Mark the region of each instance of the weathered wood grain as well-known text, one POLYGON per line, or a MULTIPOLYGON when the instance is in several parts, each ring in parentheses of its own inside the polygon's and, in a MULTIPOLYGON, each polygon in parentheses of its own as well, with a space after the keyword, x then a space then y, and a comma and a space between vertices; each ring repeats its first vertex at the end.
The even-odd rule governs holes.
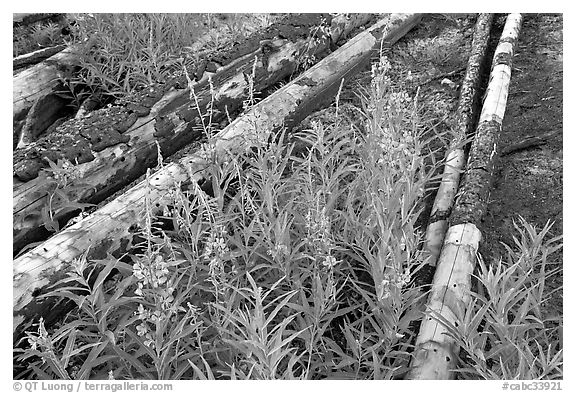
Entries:
MULTIPOLYGON (((297 36, 294 40, 280 38, 264 41, 250 52, 233 50, 242 56, 219 67, 211 76, 202 78, 190 89, 187 83, 181 83, 167 89, 152 89, 139 97, 124 100, 123 105, 96 111, 84 118, 68 121, 24 152, 15 152, 14 174, 25 183, 13 187, 13 249, 18 250, 28 243, 40 240, 46 233, 42 226, 44 221, 41 211, 50 208, 56 220, 64 221, 70 213, 58 213, 68 202, 98 203, 140 176, 157 162, 157 143, 165 158, 188 144, 220 129, 220 123, 227 121, 229 115, 241 109, 250 89, 262 91, 295 73, 305 56, 313 56, 318 59, 326 56, 332 43, 345 37, 350 31, 366 22, 368 17, 343 17, 335 17, 331 24, 336 28, 328 32, 297 36), (75 164, 74 171, 78 176, 69 180, 65 187, 60 187, 50 174, 42 171, 47 159, 55 162, 63 158, 75 164), (67 196, 67 200, 50 198, 56 187, 67 196)), ((307 16, 306 23, 319 23, 320 19, 307 16)), ((300 23, 296 15, 284 23, 300 23)))
POLYGON ((461 86, 456 116, 456 125, 451 134, 455 135, 446 154, 446 161, 440 185, 434 201, 426 234, 427 264, 435 266, 441 250, 445 234, 448 227, 448 218, 452 209, 465 161, 465 141, 474 132, 479 110, 480 90, 482 79, 482 73, 485 63, 493 18, 493 14, 480 14, 477 19, 475 30, 465 76, 461 86))
POLYGON ((422 321, 417 339, 411 370, 408 375, 408 379, 453 379, 459 348, 455 340, 449 333, 450 329, 458 329, 458 321, 462 321, 464 313, 470 297, 471 277, 476 264, 476 256, 482 235, 478 228, 480 221, 486 210, 498 141, 505 110, 512 67, 512 60, 522 21, 522 14, 509 14, 493 60, 487 92, 467 163, 466 168, 449 221, 450 226, 444 241, 428 300, 426 313, 422 321))
MULTIPOLYGON (((147 197, 150 204, 160 209, 167 201, 169 190, 184 183, 196 181, 202 177, 206 163, 203 155, 197 152, 163 168, 149 177, 151 182, 143 181, 89 216, 59 233, 20 257, 14 260, 14 281, 13 325, 15 337, 19 332, 18 328, 28 319, 40 317, 50 311, 49 303, 37 301, 37 297, 49 286, 65 275, 73 260, 85 253, 89 259, 101 258, 108 254, 119 253, 129 248, 135 231, 139 231, 140 217, 147 197)), ((267 98, 263 100, 216 135, 213 147, 218 154, 233 154, 235 149, 242 149, 286 125, 294 124, 334 97, 343 79, 348 78, 369 63, 373 49, 379 49, 382 40, 386 46, 394 43, 419 22, 421 14, 392 14, 379 21, 369 29, 355 37, 333 53, 267 98)))

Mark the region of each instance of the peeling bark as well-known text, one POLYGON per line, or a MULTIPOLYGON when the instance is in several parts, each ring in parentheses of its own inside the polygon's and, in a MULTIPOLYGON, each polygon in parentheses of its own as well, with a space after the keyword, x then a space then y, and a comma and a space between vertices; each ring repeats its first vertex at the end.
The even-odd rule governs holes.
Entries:
POLYGON ((472 146, 469 155, 465 174, 453 212, 450 219, 451 225, 467 222, 472 223, 478 226, 486 211, 497 148, 502 127, 502 121, 505 113, 512 68, 512 60, 522 21, 522 14, 510 14, 495 53, 487 91, 475 136, 475 141, 472 146))
POLYGON ((13 13, 13 26, 30 25, 34 23, 46 20, 52 20, 61 18, 66 15, 62 13, 13 13))
MULTIPOLYGON (((202 175, 206 164, 201 154, 197 152, 169 165, 150 176, 149 181, 143 181, 89 216, 59 233, 22 256, 14 260, 14 322, 13 326, 15 338, 27 319, 40 317, 50 312, 49 304, 37 301, 37 296, 42 293, 48 285, 53 284, 69 269, 72 261, 86 252, 89 260, 97 255, 116 254, 130 248, 133 233, 139 230, 140 216, 147 197, 150 204, 160 209, 169 201, 169 190, 184 183, 197 181, 202 175)), ((296 123, 335 95, 343 79, 351 76, 369 62, 374 49, 379 49, 382 39, 387 46, 393 44, 420 21, 421 14, 392 14, 357 36, 293 81, 262 101, 215 136, 214 148, 218 154, 232 154, 237 149, 243 149, 287 124, 296 123)))
POLYGON ((66 45, 62 44, 57 46, 40 49, 36 51, 15 57, 13 60, 13 70, 14 70, 38 63, 60 52, 66 48, 66 45))
POLYGON ((66 101, 54 94, 49 94, 36 100, 28 112, 24 121, 22 129, 21 129, 17 148, 20 149, 24 148, 34 141, 52 124, 59 118, 61 117, 61 113, 66 107, 66 101))
POLYGON ((472 147, 468 159, 466 169, 454 207, 449 220, 450 225, 443 245, 427 305, 427 310, 422 322, 416 342, 416 347, 408 379, 453 379, 455 362, 459 349, 454 338, 449 335, 450 329, 458 329, 458 321, 461 321, 470 298, 471 278, 476 262, 476 255, 482 235, 478 227, 486 208, 489 192, 497 143, 505 110, 511 73, 511 60, 522 22, 522 14, 509 14, 494 59, 489 84, 472 147), (505 65, 499 62, 504 58, 509 59, 505 65))
MULTIPOLYGON (((339 35, 330 37, 327 33, 319 33, 311 37, 309 32, 324 16, 309 13, 304 17, 295 15, 282 23, 297 27, 294 41, 282 38, 263 40, 249 39, 252 51, 247 53, 245 44, 231 50, 240 57, 235 59, 224 53, 217 54, 220 65, 210 81, 206 78, 194 84, 192 97, 185 78, 176 79, 167 86, 153 87, 135 96, 120 100, 116 106, 95 111, 83 118, 70 120, 26 150, 14 152, 14 175, 27 183, 13 187, 13 201, 14 223, 13 242, 15 251, 44 236, 42 210, 47 208, 50 194, 54 188, 54 182, 49 173, 40 171, 48 165, 47 161, 67 160, 76 165, 74 170, 82 175, 76 179, 71 179, 67 187, 60 190, 73 202, 98 203, 140 176, 157 163, 158 143, 165 158, 188 144, 203 137, 207 129, 215 132, 221 123, 227 121, 228 115, 242 108, 253 72, 253 90, 261 91, 288 77, 297 70, 303 56, 313 54, 317 59, 326 56, 332 39, 340 39, 365 20, 361 18, 333 22, 341 27, 339 35), (90 187, 78 187, 87 183, 90 187)), ((49 207, 55 212, 68 202, 52 200, 49 207)), ((272 37, 282 29, 272 27, 258 37, 272 37)), ((68 217, 64 214, 56 214, 55 219, 63 221, 68 217)))
POLYGON ((22 120, 31 106, 40 98, 57 91, 59 84, 59 74, 64 72, 69 72, 78 66, 78 61, 73 48, 67 48, 40 63, 22 71, 13 78, 13 116, 15 120, 22 120))
POLYGON ((456 117, 456 126, 453 132, 454 138, 451 142, 446 157, 446 162, 440 185, 432 208, 431 215, 426 234, 427 263, 432 266, 436 266, 446 231, 448 227, 448 219, 454 202, 465 160, 464 142, 471 133, 476 123, 480 95, 479 91, 482 79, 482 72, 485 61, 493 18, 493 14, 480 14, 477 20, 472 45, 465 76, 461 88, 456 117))

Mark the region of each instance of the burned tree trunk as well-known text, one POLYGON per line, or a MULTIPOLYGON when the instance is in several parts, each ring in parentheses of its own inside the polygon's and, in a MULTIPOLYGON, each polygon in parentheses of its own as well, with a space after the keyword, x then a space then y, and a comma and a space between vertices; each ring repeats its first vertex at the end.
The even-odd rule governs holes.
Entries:
POLYGON ((455 340, 448 332, 458 328, 458 321, 461 321, 470 297, 471 283, 471 276, 476 263, 476 256, 481 238, 478 226, 486 210, 497 147, 505 110, 512 67, 512 58, 522 22, 522 14, 509 14, 493 60, 489 84, 475 136, 467 162, 466 169, 456 202, 449 221, 450 225, 445 238, 427 304, 427 311, 423 319, 416 342, 412 368, 408 375, 408 379, 452 379, 458 355, 458 347, 455 340))
MULTIPOLYGON (((89 216, 59 233, 14 261, 14 333, 16 337, 25 321, 45 315, 50 309, 49 305, 36 300, 37 296, 43 293, 48 286, 57 282, 71 268, 69 263, 83 254, 90 259, 102 258, 109 254, 118 254, 129 248, 140 221, 140 215, 146 201, 160 209, 168 202, 170 189, 186 182, 194 182, 204 176, 205 158, 199 151, 165 167, 150 176, 150 181, 143 181, 89 216)), ((234 150, 248 147, 255 139, 262 138, 286 125, 295 124, 314 110, 333 98, 344 78, 348 78, 369 63, 373 49, 380 49, 381 39, 386 46, 394 43, 419 22, 421 16, 417 14, 393 14, 376 23, 369 29, 355 37, 329 56, 305 72, 299 77, 256 105, 217 134, 212 148, 219 154, 233 154, 234 150)), ((277 61, 273 57, 269 64, 274 68, 277 61)), ((158 111, 166 106, 160 104, 158 111)))
POLYGON ((435 266, 441 250, 444 238, 448 225, 448 218, 451 211, 465 161, 465 142, 467 138, 473 131, 477 117, 480 94, 479 90, 482 79, 482 71, 485 61, 493 18, 493 14, 479 14, 477 21, 470 55, 465 76, 462 84, 457 111, 456 128, 453 132, 454 137, 447 152, 443 175, 432 209, 426 235, 426 249, 428 253, 427 263, 431 266, 435 266))
POLYGON ((59 83, 59 74, 69 72, 78 66, 78 61, 73 48, 67 48, 52 56, 44 61, 18 73, 13 79, 13 116, 15 120, 22 120, 32 105, 40 98, 57 91, 59 83))
POLYGON ((30 25, 39 22, 49 20, 58 20, 66 15, 62 13, 13 13, 13 26, 30 25))
POLYGON ((48 58, 60 52, 66 48, 66 45, 62 44, 63 45, 52 46, 54 47, 43 48, 36 51, 18 56, 13 59, 13 70, 14 70, 39 63, 48 58))
POLYGON ((157 143, 164 157, 169 156, 186 145, 220 129, 234 113, 240 110, 250 91, 262 91, 294 74, 306 57, 323 58, 332 44, 366 21, 366 18, 334 18, 335 33, 331 35, 314 28, 325 16, 314 14, 293 15, 288 19, 229 51, 203 63, 186 77, 177 78, 165 86, 152 87, 135 96, 122 100, 115 106, 94 111, 85 117, 68 121, 27 149, 16 151, 14 157, 14 175, 24 183, 13 187, 13 203, 14 223, 13 242, 15 251, 31 242, 40 240, 48 234, 43 227, 47 219, 63 223, 69 215, 68 205, 78 202, 97 203, 140 176, 157 162, 157 143), (44 168, 48 167, 48 159, 54 163, 67 161, 71 163, 65 186, 44 168), (211 79, 202 76, 212 72, 211 79), (274 38, 279 36, 292 38, 274 38))

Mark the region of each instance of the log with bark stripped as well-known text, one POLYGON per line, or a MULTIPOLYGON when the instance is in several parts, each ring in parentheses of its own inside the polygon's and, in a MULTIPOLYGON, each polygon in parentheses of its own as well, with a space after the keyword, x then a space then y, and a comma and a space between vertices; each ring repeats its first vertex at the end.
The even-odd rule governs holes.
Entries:
POLYGON ((427 310, 420 328, 411 369, 407 379, 453 379, 458 353, 458 347, 455 340, 448 332, 457 330, 469 301, 471 286, 471 276, 476 263, 476 254, 482 237, 478 225, 486 210, 498 141, 505 111, 512 66, 512 60, 522 21, 522 14, 509 14, 493 60, 489 84, 475 136, 467 162, 464 177, 449 221, 450 225, 443 245, 427 305, 427 310))
POLYGON ((59 89, 59 75, 68 73, 75 69, 79 64, 74 48, 70 47, 63 50, 50 57, 42 62, 20 72, 13 79, 13 117, 16 121, 24 119, 28 110, 38 99, 52 93, 56 93, 59 89))
POLYGON ((438 191, 434 201, 426 234, 426 243, 425 248, 428 254, 426 262, 431 266, 436 266, 448 225, 448 219, 458 187, 465 160, 465 141, 474 129, 480 96, 479 90, 482 78, 482 71, 485 61, 493 18, 493 14, 480 14, 477 19, 472 45, 465 76, 461 88, 456 117, 456 127, 451 131, 454 136, 446 155, 446 162, 438 191))
POLYGON ((24 151, 15 153, 14 175, 27 182, 13 187, 13 242, 15 252, 27 244, 47 237, 47 231, 43 228, 49 208, 53 220, 64 221, 69 215, 66 206, 72 202, 97 203, 140 176, 157 162, 157 142, 164 157, 168 156, 214 129, 213 125, 227 120, 229 115, 240 109, 247 97, 250 82, 254 91, 261 91, 288 77, 298 69, 304 55, 321 58, 327 54, 332 41, 342 39, 352 30, 365 22, 367 18, 334 18, 333 25, 339 27, 338 33, 319 32, 311 37, 310 31, 325 16, 315 14, 303 16, 293 15, 279 26, 296 26, 293 40, 273 37, 281 34, 280 27, 272 27, 258 38, 272 38, 255 41, 255 47, 231 50, 237 57, 218 67, 210 80, 197 75, 201 80, 194 85, 192 94, 186 82, 175 81, 172 88, 150 89, 140 97, 125 99, 116 106, 95 111, 86 117, 68 121, 24 151), (65 159, 76 164, 64 189, 50 173, 42 170, 47 164, 46 159, 56 162, 65 159), (65 194, 66 198, 51 198, 57 188, 60 195, 65 194))
POLYGON ((13 70, 36 64, 64 50, 67 46, 63 44, 55 46, 44 48, 25 54, 13 58, 13 70))
MULTIPOLYGON (((37 296, 66 275, 72 261, 85 253, 89 259, 98 259, 110 254, 118 254, 129 248, 134 234, 141 223, 141 214, 146 197, 152 206, 162 209, 164 203, 169 203, 169 190, 184 183, 195 181, 204 176, 203 171, 206 165, 202 154, 196 153, 164 167, 150 177, 150 186, 144 181, 79 222, 69 227, 14 261, 14 292, 13 325, 15 337, 26 325, 25 321, 47 315, 50 311, 49 304, 37 301, 37 296)), ((215 136, 213 148, 221 154, 245 148, 259 138, 263 138, 284 126, 296 123, 322 105, 332 100, 344 78, 348 78, 368 64, 375 48, 379 50, 382 40, 386 46, 395 43, 421 20, 420 14, 392 14, 381 20, 364 32, 356 36, 336 51, 270 96, 259 103, 215 136)))

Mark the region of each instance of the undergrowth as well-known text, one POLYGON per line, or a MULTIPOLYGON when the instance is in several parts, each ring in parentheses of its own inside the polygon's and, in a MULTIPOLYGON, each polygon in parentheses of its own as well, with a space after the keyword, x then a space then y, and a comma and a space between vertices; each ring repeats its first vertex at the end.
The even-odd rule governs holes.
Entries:
POLYGON ((44 48, 64 44, 64 37, 62 33, 63 24, 59 21, 43 21, 27 26, 17 26, 13 28, 13 57, 15 57, 35 51, 44 48))
POLYGON ((70 16, 75 22, 72 43, 80 62, 81 72, 62 76, 66 89, 66 93, 79 103, 89 96, 103 102, 126 95, 155 83, 165 81, 183 68, 181 64, 189 64, 203 54, 221 49, 225 45, 241 39, 252 32, 267 26, 272 22, 273 18, 262 14, 192 14, 176 13, 172 14, 152 13, 146 14, 98 13, 94 14, 71 14, 70 16))
MULTIPOLYGON (((372 81, 360 111, 362 124, 350 121, 342 112, 329 123, 314 122, 311 127, 291 136, 284 131, 228 156, 206 148, 209 158, 203 183, 182 184, 168 191, 159 207, 148 199, 141 220, 141 243, 127 256, 96 261, 76 260, 73 271, 45 296, 71 301, 76 306, 57 326, 46 327, 40 320, 35 331, 28 332, 22 349, 16 351, 16 361, 28 367, 15 378, 138 379, 399 379, 407 372, 415 338, 414 323, 421 318, 427 293, 413 280, 423 262, 423 231, 416 224, 422 212, 424 200, 435 183, 436 163, 431 158, 430 139, 443 138, 423 126, 418 96, 410 96, 387 76, 391 65, 383 58, 372 67, 372 81)), ((460 329, 452 331, 462 347, 460 372, 478 378, 532 378, 557 376, 562 352, 555 346, 538 344, 555 335, 537 311, 547 295, 541 289, 554 270, 546 269, 545 257, 559 247, 556 241, 544 242, 544 234, 524 222, 516 249, 509 249, 509 261, 494 265, 482 262, 478 278, 485 290, 475 295, 460 329)))
POLYGON ((477 281, 478 291, 473 293, 462 320, 458 328, 452 328, 451 333, 461 348, 464 361, 459 370, 463 379, 503 379, 507 380, 520 379, 526 380, 563 379, 563 321, 561 315, 550 315, 545 308, 552 297, 562 296, 562 285, 552 290, 547 285, 552 278, 561 272, 562 267, 553 265, 549 261, 550 256, 562 248, 561 236, 550 238, 549 233, 552 225, 549 223, 540 231, 521 217, 518 222, 514 224, 517 234, 514 238, 514 247, 507 246, 507 259, 489 263, 480 259, 475 277, 477 281))

